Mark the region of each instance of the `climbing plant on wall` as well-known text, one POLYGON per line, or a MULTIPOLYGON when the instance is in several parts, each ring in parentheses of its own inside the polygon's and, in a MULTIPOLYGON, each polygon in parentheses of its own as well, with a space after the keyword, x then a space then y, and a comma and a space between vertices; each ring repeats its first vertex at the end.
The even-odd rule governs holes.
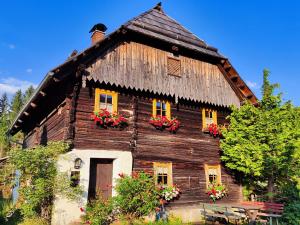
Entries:
POLYGON ((22 215, 26 218, 41 217, 50 221, 51 215, 51 209, 55 194, 59 194, 74 200, 82 194, 82 187, 80 186, 72 187, 69 177, 58 172, 56 163, 60 155, 68 151, 69 147, 66 143, 60 142, 53 142, 44 147, 40 145, 30 149, 14 149, 9 152, 9 162, 0 172, 0 182, 6 185, 14 185, 16 178, 15 171, 19 171, 18 172, 20 186, 18 191, 19 195, 16 207, 20 209, 22 215))

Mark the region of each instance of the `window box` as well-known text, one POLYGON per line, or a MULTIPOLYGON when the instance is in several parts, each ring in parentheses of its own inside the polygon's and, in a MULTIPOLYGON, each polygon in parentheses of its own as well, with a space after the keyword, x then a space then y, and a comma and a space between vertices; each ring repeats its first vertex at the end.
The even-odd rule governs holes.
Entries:
POLYGON ((128 120, 123 116, 116 113, 111 113, 105 109, 102 109, 98 111, 100 112, 94 112, 91 116, 91 120, 92 120, 98 125, 101 127, 105 128, 109 127, 118 128, 122 129, 128 126, 128 120))
POLYGON ((180 121, 178 119, 174 118, 173 117, 170 121, 166 116, 152 116, 150 119, 149 123, 154 126, 157 130, 164 131, 162 130, 166 129, 172 133, 176 133, 180 127, 180 121))

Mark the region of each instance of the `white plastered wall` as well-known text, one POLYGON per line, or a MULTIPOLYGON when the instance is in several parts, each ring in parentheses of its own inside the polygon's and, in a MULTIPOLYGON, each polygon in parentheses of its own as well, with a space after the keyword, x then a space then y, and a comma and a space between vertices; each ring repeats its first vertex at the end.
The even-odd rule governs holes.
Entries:
MULTIPOLYGON (((69 174, 73 171, 80 171, 80 183, 83 187, 83 195, 80 202, 71 201, 65 198, 57 196, 55 200, 54 205, 52 219, 52 225, 67 225, 73 222, 80 220, 80 216, 83 214, 80 209, 80 207, 84 207, 87 202, 89 182, 90 159, 93 158, 113 159, 113 186, 115 185, 115 181, 118 177, 118 173, 122 173, 130 175, 132 171, 132 156, 131 152, 125 151, 103 150, 83 150, 75 149, 61 156, 58 162, 58 168, 60 172, 68 172, 69 174), (80 169, 74 169, 74 160, 79 157, 82 161, 82 165, 80 169)), ((113 197, 116 194, 113 188, 112 193, 113 197)))

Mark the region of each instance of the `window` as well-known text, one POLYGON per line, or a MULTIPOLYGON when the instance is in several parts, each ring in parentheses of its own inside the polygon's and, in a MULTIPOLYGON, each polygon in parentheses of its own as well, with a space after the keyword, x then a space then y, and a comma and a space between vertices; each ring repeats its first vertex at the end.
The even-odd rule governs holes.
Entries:
POLYGON ((158 184, 164 186, 172 186, 172 163, 167 163, 155 162, 153 163, 154 171, 154 175, 156 180, 156 184, 158 184))
POLYGON ((167 67, 168 75, 181 76, 181 64, 180 60, 175 58, 169 57, 167 59, 167 67))
POLYGON ((221 184, 221 169, 220 165, 209 165, 205 164, 205 168, 206 184, 207 186, 212 183, 221 184))
POLYGON ((77 187, 79 185, 80 181, 80 172, 78 171, 71 171, 71 179, 70 177, 71 183, 71 187, 77 187))
POLYGON ((153 116, 166 116, 169 120, 171 117, 171 112, 170 103, 165 101, 162 101, 154 99, 153 102, 153 113, 152 111, 153 116))
POLYGON ((97 112, 101 109, 105 109, 111 113, 116 112, 117 112, 118 93, 114 92, 115 91, 110 91, 97 88, 96 87, 95 94, 95 104, 94 111, 97 112))
POLYGON ((205 128, 209 125, 213 123, 216 124, 217 124, 217 111, 208 109, 202 109, 202 122, 203 128, 205 128))

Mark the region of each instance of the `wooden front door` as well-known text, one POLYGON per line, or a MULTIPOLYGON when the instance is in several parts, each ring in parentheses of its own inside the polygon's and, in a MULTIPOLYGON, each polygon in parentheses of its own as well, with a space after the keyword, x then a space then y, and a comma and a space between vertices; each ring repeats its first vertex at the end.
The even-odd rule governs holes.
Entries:
POLYGON ((88 195, 89 200, 94 199, 97 195, 101 195, 104 199, 108 199, 112 194, 112 180, 113 160, 111 159, 91 159, 90 168, 89 192, 88 195))

